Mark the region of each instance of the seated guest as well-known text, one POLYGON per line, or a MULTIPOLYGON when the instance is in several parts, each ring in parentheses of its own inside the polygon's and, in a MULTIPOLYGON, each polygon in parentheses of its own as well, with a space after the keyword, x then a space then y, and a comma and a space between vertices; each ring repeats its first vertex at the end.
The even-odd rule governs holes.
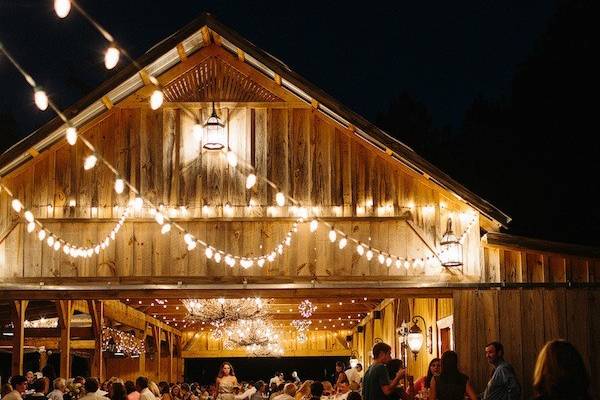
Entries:
POLYGON ((134 382, 130 380, 129 380, 125 382, 125 387, 127 395, 127 400, 139 400, 140 398, 140 394, 136 389, 134 382))
POLYGON ((456 353, 452 351, 445 351, 441 358, 441 371, 439 376, 433 378, 431 382, 430 395, 430 399, 449 400, 463 400, 466 396, 471 400, 477 400, 477 397, 469 381, 467 376, 459 372, 458 367, 458 358, 456 353))
POLYGON ((323 392, 321 397, 325 399, 328 399, 335 394, 335 392, 331 382, 327 381, 323 381, 322 384, 323 388, 323 392))
POLYGON ((353 391, 348 394, 347 400, 362 400, 362 396, 361 396, 360 392, 357 392, 353 391))
POLYGON ((20 375, 15 375, 10 378, 10 384, 13 390, 7 394, 2 397, 2 400, 22 400, 22 395, 26 392, 27 388, 27 377, 20 375))
POLYGON ((432 378, 439 375, 441 370, 441 361, 439 358, 435 358, 430 361, 427 372, 427 375, 420 378, 414 382, 414 393, 416 394, 420 393, 424 389, 429 389, 432 378))
POLYGON ((66 387, 66 383, 65 379, 61 378, 57 378, 53 380, 53 389, 48 395, 48 400, 63 400, 64 394, 66 387))
MULTIPOLYGON (((359 363, 354 367, 346 370, 345 373, 347 377, 350 384, 350 387, 356 387, 360 388, 360 385, 362 381, 363 373, 363 369, 362 364, 359 363), (354 383, 357 385, 352 385, 354 383)), ((355 390, 359 390, 357 389, 352 389, 355 390)))
POLYGON ((349 384, 346 382, 342 383, 340 383, 337 388, 337 392, 335 395, 335 400, 346 400, 348 395, 350 392, 349 384))
POLYGON ((171 389, 169 385, 166 381, 160 381, 158 385, 160 393, 160 399, 163 400, 173 400, 172 396, 171 395, 171 389))
POLYGON ((29 388, 33 390, 33 393, 28 394, 24 399, 27 400, 47 400, 47 398, 44 393, 45 386, 45 382, 43 378, 38 378, 33 381, 29 388))
POLYGON ((324 390, 323 384, 318 381, 316 381, 311 384, 310 388, 311 394, 310 400, 320 400, 323 394, 324 390))
MULTIPOLYGON (((388 400, 408 400, 413 398, 412 392, 413 382, 410 376, 408 380, 409 388, 408 394, 404 388, 399 386, 394 388, 392 392, 388 396, 388 400)), ((391 359, 386 365, 388 372, 389 376, 396 376, 400 370, 405 369, 402 360, 398 359, 391 359)))
POLYGON ((8 394, 13 391, 13 390, 12 386, 8 383, 5 383, 4 385, 3 383, 0 389, 0 399, 2 399, 8 394))
POLYGON ((299 389, 296 391, 295 400, 301 400, 310 398, 310 393, 311 395, 310 389, 310 385, 314 382, 310 380, 306 380, 308 381, 303 382, 299 389))
POLYGON ((533 387, 538 400, 557 400, 561 399, 588 400, 594 399, 590 393, 590 377, 580 354, 572 344, 564 340, 555 340, 547 342, 538 355, 533 376, 533 387))
POLYGON ((92 377, 88 377, 85 381, 84 386, 83 386, 86 394, 82 397, 80 397, 80 400, 106 400, 106 398, 99 395, 97 393, 99 389, 99 383, 97 379, 92 377))
POLYGON ((260 380, 256 382, 255 382, 254 386, 256 390, 256 392, 255 393, 251 395, 250 400, 262 400, 264 399, 264 395, 267 388, 267 386, 265 382, 261 380, 260 380))
POLYGON ((281 394, 277 396, 272 400, 295 400, 296 388, 295 384, 293 383, 288 383, 284 385, 284 388, 282 394, 281 394))
POLYGON ((283 393, 283 390, 286 384, 282 383, 277 386, 276 391, 272 392, 269 397, 269 400, 272 400, 279 395, 283 393))

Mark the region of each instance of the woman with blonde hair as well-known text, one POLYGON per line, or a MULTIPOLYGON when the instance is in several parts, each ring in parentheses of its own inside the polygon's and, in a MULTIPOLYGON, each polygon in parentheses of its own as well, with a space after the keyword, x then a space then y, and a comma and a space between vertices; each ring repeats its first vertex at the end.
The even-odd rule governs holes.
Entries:
POLYGON ((533 387, 538 400, 556 400, 561 399, 584 400, 592 400, 589 388, 590 384, 590 379, 584 363, 582 357, 573 345, 565 340, 560 339, 547 342, 538 355, 533 376, 533 387))
POLYGON ((295 400, 299 400, 311 398, 311 394, 310 387, 313 382, 314 381, 308 380, 303 382, 297 391, 295 396, 295 400))

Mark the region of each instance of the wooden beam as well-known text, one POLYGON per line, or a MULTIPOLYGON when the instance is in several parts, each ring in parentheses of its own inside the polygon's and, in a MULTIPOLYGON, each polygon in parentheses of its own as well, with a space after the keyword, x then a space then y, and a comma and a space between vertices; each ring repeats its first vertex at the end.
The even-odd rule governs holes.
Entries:
POLYGON ((169 367, 168 382, 173 382, 173 358, 174 336, 172 332, 166 332, 166 337, 169 353, 169 367))
POLYGON ((24 324, 26 311, 28 304, 28 300, 18 300, 11 303, 13 317, 12 321, 14 325, 14 330, 12 343, 13 347, 12 351, 11 370, 13 376, 16 375, 23 374, 24 344, 24 324))
MULTIPOLYGON (((60 347, 59 338, 26 338, 24 341, 24 347, 44 347, 51 350, 59 350, 60 347)), ((82 340, 71 340, 70 345, 71 349, 84 350, 93 350, 95 347, 95 339, 84 339, 82 340)), ((0 347, 13 348, 14 343, 12 339, 10 340, 0 340, 0 347)))
POLYGON ((92 322, 92 328, 96 339, 94 344, 94 351, 91 368, 92 372, 92 376, 98 377, 101 382, 104 381, 103 354, 102 353, 102 334, 104 322, 104 306, 102 301, 94 300, 88 300, 87 303, 92 322))
POLYGON ((180 60, 183 62, 187 60, 187 55, 184 48, 182 43, 179 43, 176 48, 177 48, 177 50, 180 60))
POLYGON ((56 303, 58 314, 58 318, 61 335, 60 336, 60 344, 59 348, 60 354, 60 376, 71 376, 71 356, 70 352, 71 348, 71 319, 74 309, 74 305, 72 300, 58 300, 56 303))
POLYGON ((161 329, 159 326, 151 325, 154 343, 156 350, 156 373, 157 381, 160 381, 161 373, 161 329))
MULTIPOLYGON (((138 368, 140 374, 146 374, 145 359, 145 352, 140 353, 138 368)), ((140 339, 144 345, 145 347, 146 343, 147 329, 147 324, 146 322, 146 327, 141 331, 136 331, 136 337, 140 339)))

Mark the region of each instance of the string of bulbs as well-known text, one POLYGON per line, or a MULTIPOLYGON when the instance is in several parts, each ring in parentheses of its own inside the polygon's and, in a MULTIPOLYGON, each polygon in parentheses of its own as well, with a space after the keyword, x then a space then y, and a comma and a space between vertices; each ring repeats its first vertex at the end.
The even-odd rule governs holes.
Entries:
MULTIPOLYGON (((206 257, 218 263, 222 260, 232 268, 238 262, 245 270, 255 264, 262 268, 266 261, 272 262, 284 253, 284 248, 291 245, 292 237, 298 230, 298 225, 307 221, 310 208, 302 207, 300 203, 292 197, 282 192, 276 184, 264 176, 256 175, 254 167, 249 163, 239 158, 236 153, 230 150, 223 152, 229 165, 241 173, 240 165, 249 172, 245 174, 247 190, 251 189, 260 179, 276 190, 275 201, 279 207, 283 207, 288 199, 295 207, 300 206, 299 216, 285 236, 269 253, 253 257, 233 255, 206 242, 196 238, 183 227, 162 212, 149 200, 141 195, 140 191, 122 176, 114 166, 98 153, 93 145, 84 136, 79 136, 75 127, 49 98, 41 86, 37 85, 33 78, 21 67, 0 42, 0 49, 34 90, 34 100, 37 107, 43 111, 50 107, 67 125, 65 132, 66 140, 71 146, 75 145, 78 139, 92 152, 84 161, 84 170, 91 170, 100 161, 116 176, 114 188, 119 195, 127 187, 136 195, 109 234, 100 242, 87 246, 74 245, 48 230, 35 218, 30 210, 24 209, 23 205, 6 186, 1 185, 13 199, 12 208, 18 213, 24 211, 28 232, 32 233, 38 227, 38 239, 42 241, 46 239, 47 244, 57 251, 62 247, 65 254, 75 257, 90 257, 107 248, 122 226, 130 213, 130 207, 140 211, 147 203, 155 220, 161 227, 161 233, 166 234, 174 227, 184 234, 184 238, 188 251, 194 250, 198 244, 204 247, 206 257)), ((315 233, 320 222, 329 228, 328 238, 331 243, 337 243, 340 250, 346 247, 350 241, 356 245, 356 252, 361 256, 365 256, 369 262, 377 253, 377 261, 390 267, 394 262, 397 268, 421 265, 441 255, 436 253, 422 258, 411 258, 403 257, 381 250, 350 236, 319 216, 313 215, 310 221, 310 232, 315 233)), ((126 55, 142 73, 143 70, 121 47, 117 46, 112 36, 86 13, 77 3, 71 0, 55 0, 55 11, 60 18, 67 17, 72 5, 97 29, 110 44, 105 54, 105 66, 109 69, 113 68, 118 62, 120 52, 126 55)), ((157 79, 146 73, 155 89, 150 98, 150 106, 154 111, 162 106, 163 94, 157 79)), ((475 214, 460 238, 461 244, 477 219, 475 214)), ((193 126, 194 133, 203 127, 198 123, 193 126)), ((400 208, 415 208, 411 205, 400 208)))

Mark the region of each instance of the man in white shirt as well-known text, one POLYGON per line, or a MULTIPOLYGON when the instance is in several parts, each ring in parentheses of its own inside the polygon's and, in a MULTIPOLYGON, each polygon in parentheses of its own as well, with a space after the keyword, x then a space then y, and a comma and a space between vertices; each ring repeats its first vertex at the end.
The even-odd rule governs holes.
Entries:
POLYGON ((274 383, 278 386, 283 383, 285 382, 283 378, 284 378, 284 374, 281 372, 277 372, 275 376, 274 377, 270 379, 269 385, 271 386, 274 383))
POLYGON ((27 377, 20 375, 15 375, 10 379, 10 383, 13 388, 13 390, 2 398, 2 400, 22 400, 22 395, 26 392, 27 388, 27 377))
POLYGON ((63 400, 63 397, 65 389, 66 383, 65 379, 61 378, 56 378, 53 382, 53 388, 54 390, 47 394, 48 400, 63 400))
POLYGON ((140 394, 140 400, 157 400, 153 393, 148 389, 148 378, 143 376, 141 376, 136 379, 136 388, 137 390, 140 394))

